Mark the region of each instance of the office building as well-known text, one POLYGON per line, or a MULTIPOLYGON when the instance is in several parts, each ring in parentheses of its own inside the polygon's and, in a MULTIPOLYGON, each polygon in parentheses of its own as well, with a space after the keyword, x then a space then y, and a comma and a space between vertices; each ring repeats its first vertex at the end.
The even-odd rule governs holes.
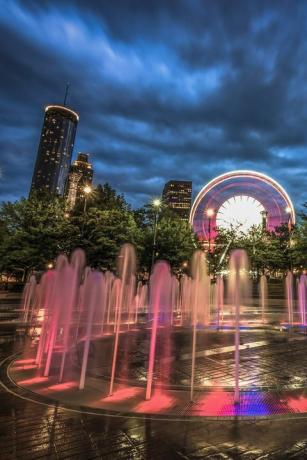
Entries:
POLYGON ((163 190, 162 199, 164 204, 177 213, 180 218, 188 221, 191 207, 192 182, 188 181, 170 180, 165 185, 163 190))
POLYGON ((77 126, 79 118, 77 113, 67 107, 58 105, 50 105, 45 108, 45 114, 37 156, 31 186, 31 194, 33 191, 53 193, 63 196, 64 195, 66 183, 71 161, 77 126))

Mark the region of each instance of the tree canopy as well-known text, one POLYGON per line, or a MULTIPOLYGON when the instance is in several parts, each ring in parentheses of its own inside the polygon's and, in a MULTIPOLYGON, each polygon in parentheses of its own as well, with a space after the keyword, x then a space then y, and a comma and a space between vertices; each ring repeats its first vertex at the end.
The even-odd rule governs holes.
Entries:
MULTIPOLYGON (((88 264, 102 269, 115 268, 117 255, 121 245, 127 242, 134 244, 138 257, 140 270, 150 271, 152 260, 155 213, 150 205, 135 211, 131 210, 123 195, 119 195, 109 184, 98 185, 86 199, 86 204, 80 200, 72 211, 68 211, 63 199, 53 195, 46 196, 32 194, 30 199, 22 199, 14 203, 2 203, 0 210, 0 230, 1 234, 0 251, 1 258, 0 265, 1 272, 13 274, 24 278, 33 270, 43 270, 61 253, 69 253, 78 246, 86 251, 88 264)), ((180 269, 183 263, 191 258, 194 249, 198 246, 198 242, 188 223, 181 220, 167 209, 159 210, 157 222, 157 243, 155 249, 155 258, 168 260, 174 270, 180 269)))
MULTIPOLYGON (((169 262, 174 271, 180 271, 188 264, 195 249, 202 247, 188 222, 182 220, 173 212, 163 205, 158 210, 149 204, 137 210, 132 210, 123 195, 119 195, 109 184, 98 185, 86 199, 86 204, 80 200, 72 211, 68 212, 64 199, 53 195, 40 195, 32 194, 30 199, 23 198, 14 203, 3 202, 0 208, 0 273, 13 274, 24 279, 33 270, 42 270, 61 253, 69 253, 74 249, 81 246, 86 252, 88 264, 102 269, 115 268, 116 257, 122 244, 129 242, 135 245, 139 262, 139 270, 151 271, 152 260, 164 259, 169 262), (157 237, 154 246, 154 233, 157 237)), ((231 248, 245 248, 250 258, 252 271, 258 275, 265 273, 276 274, 293 268, 300 270, 307 269, 307 204, 299 217, 299 221, 292 230, 286 225, 271 232, 259 227, 252 227, 248 233, 243 233, 236 229, 225 230, 219 229, 212 252, 208 256, 210 272, 216 274, 226 268, 231 248)))

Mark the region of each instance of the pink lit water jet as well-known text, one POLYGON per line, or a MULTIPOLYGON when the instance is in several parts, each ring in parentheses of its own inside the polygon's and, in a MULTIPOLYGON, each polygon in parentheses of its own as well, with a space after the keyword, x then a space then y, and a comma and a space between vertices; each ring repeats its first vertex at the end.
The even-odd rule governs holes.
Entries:
POLYGON ((153 374, 155 359, 157 332, 159 317, 166 325, 167 323, 168 310, 171 302, 171 275, 169 266, 165 261, 160 261, 155 264, 150 282, 150 309, 152 316, 152 325, 149 354, 147 375, 146 398, 148 401, 151 397, 153 378, 153 374))
POLYGON ((285 282, 286 286, 286 297, 288 313, 288 321, 289 325, 293 326, 293 275, 291 271, 288 271, 287 273, 285 282))
POLYGON ((191 297, 192 311, 192 325, 193 329, 192 346, 191 380, 190 395, 190 400, 193 401, 194 391, 195 369, 195 359, 197 334, 197 325, 199 320, 206 325, 208 324, 208 317, 210 289, 209 278, 207 272, 207 263, 203 251, 199 250, 194 252, 192 260, 192 293, 191 297))
POLYGON ((300 277, 298 285, 298 294, 299 308, 301 323, 304 327, 306 324, 306 305, 307 281, 307 277, 305 273, 303 273, 300 277))
POLYGON ((119 335, 120 331, 122 310, 125 305, 127 307, 126 301, 130 299, 132 278, 135 279, 134 275, 136 268, 135 251, 133 246, 129 244, 125 244, 121 249, 118 259, 118 270, 120 278, 118 285, 118 289, 116 297, 116 305, 115 328, 115 337, 110 383, 109 393, 110 397, 113 393, 114 383, 116 368, 118 349, 119 335))
POLYGON ((230 257, 230 267, 229 265, 230 272, 229 289, 230 297, 235 308, 235 381, 234 400, 235 404, 239 404, 240 400, 240 347, 240 312, 241 302, 249 297, 249 286, 248 271, 249 265, 246 251, 239 249, 232 251, 230 257))
POLYGON ((265 320, 267 308, 267 300, 268 292, 267 283, 267 279, 265 275, 261 275, 259 284, 260 296, 261 311, 262 319, 262 323, 265 323, 265 320))

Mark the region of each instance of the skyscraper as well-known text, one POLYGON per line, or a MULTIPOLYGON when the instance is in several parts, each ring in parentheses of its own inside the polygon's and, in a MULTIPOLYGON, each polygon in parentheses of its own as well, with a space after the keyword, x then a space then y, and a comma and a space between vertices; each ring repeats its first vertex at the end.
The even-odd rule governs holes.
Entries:
POLYGON ((71 166, 69 171, 66 189, 65 195, 67 200, 68 206, 71 210, 75 206, 76 202, 84 197, 84 187, 92 184, 93 176, 93 170, 92 165, 89 161, 89 155, 86 153, 79 153, 77 158, 71 166))
POLYGON ((37 156, 31 186, 31 192, 35 191, 44 192, 55 193, 62 196, 64 195, 66 181, 69 170, 79 116, 76 112, 64 106, 56 105, 50 105, 45 108, 45 114, 37 156))
POLYGON ((188 221, 191 207, 192 182, 188 181, 170 180, 165 185, 163 190, 162 199, 165 205, 166 205, 175 212, 177 213, 180 218, 188 221))

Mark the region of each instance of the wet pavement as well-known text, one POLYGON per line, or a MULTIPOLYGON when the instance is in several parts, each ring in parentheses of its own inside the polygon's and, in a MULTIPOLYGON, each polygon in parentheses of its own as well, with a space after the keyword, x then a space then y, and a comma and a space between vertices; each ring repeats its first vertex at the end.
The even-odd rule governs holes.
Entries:
MULTIPOLYGON (((307 386, 307 337, 306 333, 296 332, 291 333, 267 328, 263 330, 247 330, 241 331, 240 342, 240 387, 247 390, 267 389, 276 390, 288 390, 307 386)), ((225 389, 234 387, 234 332, 228 330, 220 332, 199 330, 197 336, 195 387, 199 389, 209 388, 213 386, 225 389)), ((155 379, 161 386, 179 389, 186 389, 190 386, 191 364, 191 329, 183 329, 178 328, 176 332, 171 333, 164 329, 158 331, 155 373, 155 379)), ((128 334, 123 334, 120 338, 120 347, 117 374, 118 381, 128 382, 132 385, 145 385, 147 365, 149 336, 142 331, 132 331, 128 334)), ((109 337, 105 340, 92 340, 88 366, 88 375, 97 376, 107 379, 110 373, 113 339, 109 337)), ((76 356, 71 356, 74 366, 79 368, 82 357, 82 343, 76 356)))
MULTIPOLYGON (((80 459, 233 459, 307 459, 307 419, 256 420, 240 421, 236 420, 228 421, 160 421, 143 418, 129 418, 104 415, 90 415, 83 413, 76 413, 54 406, 46 406, 25 400, 8 392, 0 386, 0 402, 1 406, 0 425, 0 445, 1 459, 80 459)), ((11 347, 5 346, 1 351, 2 358, 11 353, 11 347)), ((4 368, 2 368, 1 379, 5 380, 4 368)))
POLYGON ((255 417, 289 415, 307 415, 307 395, 306 382, 307 378, 306 335, 300 332, 282 332, 272 329, 245 330, 241 335, 240 355, 240 404, 234 404, 234 336, 233 331, 200 330, 196 356, 196 373, 193 402, 190 401, 191 347, 189 341, 191 330, 187 328, 177 328, 175 332, 165 328, 160 328, 158 336, 158 349, 154 375, 154 389, 150 401, 145 401, 146 372, 148 352, 146 348, 148 333, 143 330, 130 330, 120 335, 120 358, 116 373, 116 382, 112 396, 109 396, 110 366, 110 358, 114 338, 109 336, 92 340, 90 358, 84 390, 79 391, 80 369, 82 343, 78 346, 79 352, 70 351, 63 382, 59 383, 59 373, 58 364, 62 356, 61 347, 55 351, 50 377, 43 377, 43 370, 35 366, 35 347, 30 347, 23 356, 11 362, 8 373, 11 379, 25 389, 60 402, 63 406, 86 407, 91 413, 95 409, 119 412, 126 415, 137 414, 149 414, 158 418, 178 419, 184 417, 255 417))

